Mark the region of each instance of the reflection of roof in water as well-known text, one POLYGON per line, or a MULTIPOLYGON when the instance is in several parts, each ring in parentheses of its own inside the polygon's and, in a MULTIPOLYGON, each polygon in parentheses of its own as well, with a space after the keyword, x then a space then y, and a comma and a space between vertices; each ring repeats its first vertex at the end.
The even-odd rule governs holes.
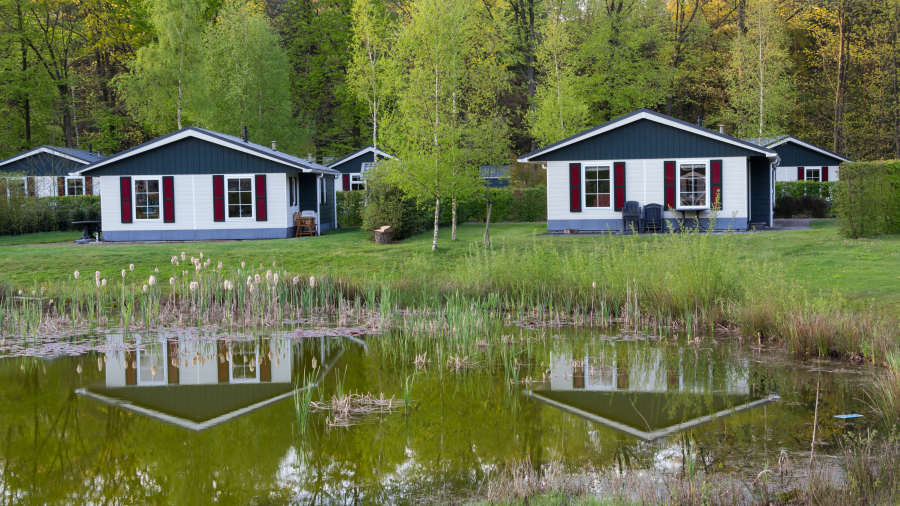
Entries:
MULTIPOLYGON (((119 386, 108 388, 101 382, 76 391, 77 394, 128 411, 192 431, 200 432, 291 397, 295 391, 292 382, 221 383, 216 384, 139 386, 119 386)), ((334 350, 320 368, 313 386, 317 385, 333 367, 343 353, 343 347, 334 350)))
POLYGON ((690 393, 619 392, 581 390, 567 390, 559 391, 537 389, 525 393, 531 398, 639 439, 650 441, 696 427, 715 419, 777 400, 778 395, 761 396, 715 393, 708 394, 690 393))

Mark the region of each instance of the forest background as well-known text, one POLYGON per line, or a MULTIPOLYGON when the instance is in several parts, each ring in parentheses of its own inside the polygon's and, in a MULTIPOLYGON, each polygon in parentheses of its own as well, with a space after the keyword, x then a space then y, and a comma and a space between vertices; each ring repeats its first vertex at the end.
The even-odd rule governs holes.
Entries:
MULTIPOLYGON (((641 107, 711 126, 725 123, 727 133, 745 138, 789 133, 855 159, 900 158, 900 141, 897 46, 900 0, 459 0, 0 0, 0 159, 44 143, 114 153, 184 126, 195 125, 237 135, 248 125, 251 139, 302 156, 341 156, 381 138, 415 164, 410 153, 461 160, 476 152, 487 162, 530 150, 641 107), (492 143, 454 152, 453 146, 473 146, 487 137, 492 143)), ((404 189, 432 199, 434 192, 408 181, 404 189)))

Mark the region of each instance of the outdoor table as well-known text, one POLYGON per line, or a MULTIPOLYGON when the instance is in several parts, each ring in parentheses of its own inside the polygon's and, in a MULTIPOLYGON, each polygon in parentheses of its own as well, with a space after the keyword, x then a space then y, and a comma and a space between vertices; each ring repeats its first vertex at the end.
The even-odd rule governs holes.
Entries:
POLYGON ((92 234, 94 228, 102 222, 99 221, 77 221, 71 223, 74 225, 83 225, 83 233, 81 237, 74 242, 81 244, 86 244, 94 242, 92 234))

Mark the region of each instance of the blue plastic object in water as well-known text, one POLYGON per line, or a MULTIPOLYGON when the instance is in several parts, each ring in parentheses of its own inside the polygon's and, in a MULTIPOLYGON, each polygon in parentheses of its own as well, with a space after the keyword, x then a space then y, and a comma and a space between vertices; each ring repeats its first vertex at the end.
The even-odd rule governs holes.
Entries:
POLYGON ((843 419, 850 419, 854 418, 863 417, 863 415, 857 414, 847 414, 843 415, 837 415, 833 416, 836 418, 843 419))

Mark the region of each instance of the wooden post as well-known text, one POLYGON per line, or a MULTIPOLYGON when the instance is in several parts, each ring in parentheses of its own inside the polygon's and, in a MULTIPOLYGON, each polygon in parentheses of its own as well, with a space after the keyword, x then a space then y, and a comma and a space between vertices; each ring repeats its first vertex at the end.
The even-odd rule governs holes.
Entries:
POLYGON ((487 196, 486 201, 487 208, 486 213, 486 227, 485 229, 483 246, 486 247, 490 245, 489 227, 490 223, 491 214, 492 206, 492 202, 490 198, 490 188, 488 187, 486 191, 487 196))
POLYGON ((389 226, 383 226, 375 231, 375 243, 380 244, 391 244, 392 240, 392 228, 389 226))

